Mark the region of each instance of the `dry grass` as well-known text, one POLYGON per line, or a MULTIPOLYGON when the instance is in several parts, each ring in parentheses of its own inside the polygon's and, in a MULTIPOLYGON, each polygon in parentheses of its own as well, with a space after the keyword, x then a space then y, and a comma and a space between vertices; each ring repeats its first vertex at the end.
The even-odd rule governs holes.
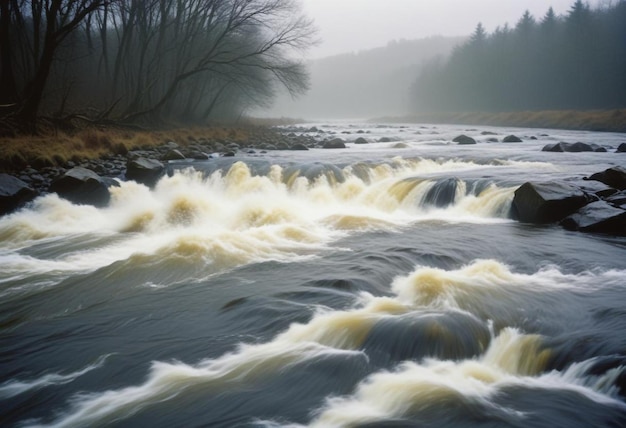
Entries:
POLYGON ((95 127, 83 129, 72 133, 66 133, 58 130, 35 136, 27 135, 12 137, 0 137, 0 171, 14 171, 22 169, 29 165, 36 168, 65 165, 70 160, 75 162, 84 159, 92 159, 111 154, 125 154, 130 150, 151 148, 161 145, 169 141, 174 141, 183 147, 193 141, 204 139, 211 140, 220 140, 227 139, 237 141, 243 141, 247 139, 252 131, 246 128, 212 127, 183 128, 161 131, 131 131, 124 129, 95 127))
POLYGON ((558 111, 533 111, 490 113, 481 112, 459 113, 427 113, 403 117, 381 118, 374 121, 408 122, 417 123, 443 123, 477 125, 509 126, 543 128, 602 131, 613 132, 626 132, 626 110, 598 110, 588 111, 560 110, 558 111))

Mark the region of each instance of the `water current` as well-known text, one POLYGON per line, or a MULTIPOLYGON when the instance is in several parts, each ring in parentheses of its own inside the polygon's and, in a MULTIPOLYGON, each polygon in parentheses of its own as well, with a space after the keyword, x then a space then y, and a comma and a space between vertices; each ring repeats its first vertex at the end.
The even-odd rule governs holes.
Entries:
POLYGON ((514 190, 525 181, 566 181, 592 189, 601 185, 581 179, 611 166, 626 164, 626 155, 613 153, 541 153, 543 145, 560 141, 596 143, 613 149, 626 139, 624 134, 481 127, 320 123, 315 126, 348 139, 394 137, 403 143, 352 144, 339 150, 280 151, 169 165, 169 173, 152 189, 133 182, 122 182, 106 208, 74 205, 49 193, 22 210, 0 220, 0 426, 80 427, 85 426, 156 427, 626 427, 626 238, 565 231, 557 225, 533 226, 508 219, 514 190), (523 143, 490 143, 483 130, 501 137, 513 133, 523 138, 523 143), (461 132, 476 138, 479 144, 464 147, 449 142, 461 132))

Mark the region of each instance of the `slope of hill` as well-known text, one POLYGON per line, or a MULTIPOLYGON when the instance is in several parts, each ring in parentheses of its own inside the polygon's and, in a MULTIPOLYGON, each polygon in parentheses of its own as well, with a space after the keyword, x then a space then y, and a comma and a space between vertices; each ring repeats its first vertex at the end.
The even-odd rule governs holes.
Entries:
POLYGON ((449 56, 455 46, 463 42, 465 38, 454 38, 437 36, 418 40, 403 40, 389 42, 386 46, 369 50, 333 56, 311 61, 309 65, 311 73, 311 89, 307 94, 295 100, 286 95, 280 94, 273 107, 256 115, 275 117, 285 116, 311 119, 318 118, 361 118, 384 115, 397 115, 407 113, 409 104, 409 90, 423 64, 434 58, 449 56))

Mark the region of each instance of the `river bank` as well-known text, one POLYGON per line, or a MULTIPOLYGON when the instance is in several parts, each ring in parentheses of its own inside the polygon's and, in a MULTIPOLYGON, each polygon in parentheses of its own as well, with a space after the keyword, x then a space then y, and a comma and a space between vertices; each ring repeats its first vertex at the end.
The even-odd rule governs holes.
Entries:
POLYGON ((372 122, 396 123, 418 123, 451 124, 502 126, 575 130, 606 132, 626 132, 626 110, 609 109, 607 110, 579 111, 575 110, 532 111, 510 112, 455 112, 421 113, 411 115, 392 117, 373 118, 372 122))

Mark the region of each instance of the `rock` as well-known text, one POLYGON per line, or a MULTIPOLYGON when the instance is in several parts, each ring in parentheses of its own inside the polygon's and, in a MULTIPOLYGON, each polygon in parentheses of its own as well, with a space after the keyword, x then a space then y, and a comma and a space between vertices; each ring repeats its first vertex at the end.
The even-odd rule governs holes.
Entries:
POLYGON ((555 222, 560 220, 573 213, 580 208, 587 204, 588 200, 584 192, 578 188, 562 183, 533 183, 527 182, 515 191, 512 207, 512 217, 522 222, 541 224, 555 222))
POLYGON ((440 208, 444 208, 454 203, 456 197, 457 189, 459 182, 457 178, 452 177, 438 181, 429 189, 423 200, 425 204, 435 206, 440 208))
POLYGON ((151 187, 155 185, 159 178, 164 174, 165 170, 164 165, 160 162, 154 159, 150 159, 143 157, 137 157, 139 158, 128 160, 126 167, 126 178, 151 187))
POLYGON ((559 142, 554 144, 549 144, 543 147, 542 151, 549 152, 606 152, 606 149, 595 144, 588 144, 580 142, 574 143, 559 142))
POLYGON ((223 157, 234 157, 236 155, 234 151, 228 151, 223 153, 220 155, 223 157))
POLYGON ((366 139, 362 137, 358 137, 354 142, 356 144, 369 144, 369 141, 366 139))
POLYGON ((394 137, 381 137, 378 141, 382 143, 386 143, 398 141, 398 139, 394 137))
POLYGON ((331 140, 324 143, 322 147, 325 149, 337 149, 346 148, 345 142, 343 139, 339 138, 335 138, 331 140))
POLYGON ((77 204, 93 205, 99 207, 106 206, 110 200, 109 186, 120 186, 116 180, 102 177, 93 171, 82 167, 76 167, 71 169, 61 176, 52 181, 49 190, 56 193, 61 197, 77 204))
POLYGON ((275 144, 277 145, 276 146, 277 150, 288 150, 290 149, 289 145, 285 142, 279 142, 275 144))
POLYGON ((493 135, 497 135, 497 133, 489 131, 483 131, 482 130, 481 135, 486 136, 493 135))
POLYGON ((167 152, 161 159, 165 161, 174 160, 183 160, 187 158, 177 149, 172 149, 167 152))
POLYGON ((621 191, 612 194, 609 196, 605 197, 605 201, 609 203, 614 206, 619 207, 626 209, 626 191, 621 191))
POLYGON ((397 149, 401 149, 410 148, 408 147, 410 146, 405 143, 400 142, 393 145, 392 148, 397 149))
POLYGON ((515 143, 522 142, 522 140, 518 137, 514 135, 509 135, 505 137, 504 137, 502 141, 502 142, 507 143, 515 143))
POLYGON ((601 182, 609 186, 619 190, 626 190, 626 169, 622 167, 619 166, 608 169, 602 172, 596 173, 585 179, 586 180, 592 180, 601 182))
POLYGON ((309 150, 307 146, 301 143, 297 143, 291 146, 291 150, 298 151, 305 151, 309 150))
POLYGON ((561 224, 564 228, 583 232, 602 233, 618 236, 626 236, 626 210, 619 208, 613 206, 604 201, 598 201, 589 204, 583 207, 575 213, 564 219, 561 224))
POLYGON ((179 148, 179 146, 176 142, 170 141, 166 143, 165 142, 164 147, 165 147, 170 150, 174 150, 179 148))
POLYGON ((452 141, 457 143, 461 145, 465 145, 476 144, 476 140, 472 138, 462 134, 453 139, 452 141))
POLYGON ((616 150, 617 153, 626 153, 626 143, 621 143, 616 150))
POLYGON ((3 173, 0 173, 0 216, 14 211, 35 198, 38 194, 33 188, 23 181, 11 175, 3 173))

